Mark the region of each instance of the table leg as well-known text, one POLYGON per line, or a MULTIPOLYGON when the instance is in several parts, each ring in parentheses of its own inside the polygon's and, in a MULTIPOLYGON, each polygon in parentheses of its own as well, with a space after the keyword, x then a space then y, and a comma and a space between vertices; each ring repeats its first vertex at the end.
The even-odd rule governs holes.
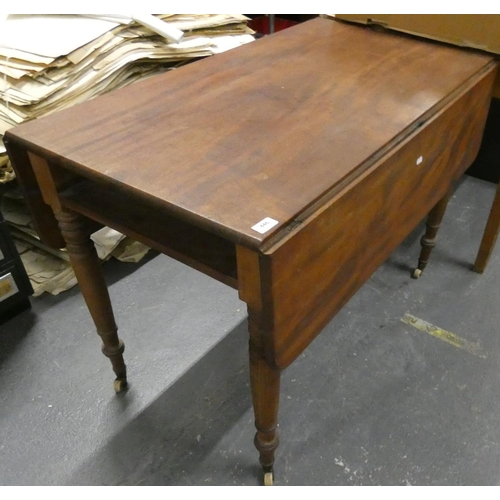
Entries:
POLYGON ((500 227, 500 182, 497 187, 496 193, 480 246, 473 269, 476 273, 483 273, 489 260, 497 239, 500 227))
POLYGON ((68 254, 83 296, 96 327, 98 333, 102 340, 102 353, 111 360, 113 370, 116 375, 114 386, 115 392, 120 392, 127 388, 126 369, 123 357, 124 343, 118 338, 116 325, 109 295, 95 247, 85 228, 85 220, 78 214, 65 208, 54 212, 66 245, 68 254))
POLYGON ((254 442, 256 447, 260 454, 260 462, 263 468, 265 485, 273 485, 273 473, 274 455, 279 442, 276 428, 279 402, 280 382, 280 371, 269 364, 265 356, 262 338, 262 330, 249 309, 249 331, 250 335, 249 350, 251 387, 256 429, 257 429, 254 442))
POLYGON ((434 207, 429 213, 426 222, 426 231, 420 242, 422 247, 417 266, 412 275, 415 279, 419 277, 427 265, 432 250, 436 244, 436 236, 446 209, 448 203, 452 193, 451 189, 434 207))

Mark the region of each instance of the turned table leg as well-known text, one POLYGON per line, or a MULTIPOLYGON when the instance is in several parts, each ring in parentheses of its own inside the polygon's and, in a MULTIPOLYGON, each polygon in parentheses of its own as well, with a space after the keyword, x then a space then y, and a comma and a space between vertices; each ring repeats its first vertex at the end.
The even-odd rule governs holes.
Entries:
POLYGON ((426 231, 420 242, 422 247, 417 266, 412 275, 415 279, 419 277, 427 265, 432 250, 436 244, 436 236, 445 212, 447 206, 452 193, 451 189, 435 206, 429 213, 426 222, 426 231))
POLYGON ((265 485, 272 485, 274 478, 273 468, 275 451, 279 443, 277 432, 277 422, 280 386, 280 371, 269 365, 264 353, 262 338, 262 331, 249 310, 249 327, 250 339, 249 343, 250 373, 252 398, 255 418, 256 433, 254 443, 260 455, 260 462, 263 468, 265 485))
POLYGON ((485 229, 473 269, 476 272, 483 273, 489 260, 497 239, 500 227, 500 182, 497 187, 496 193, 485 229))
POLYGON ((85 221, 78 213, 65 209, 54 211, 62 234, 66 244, 69 257, 82 293, 99 335, 102 340, 102 353, 111 360, 113 370, 116 375, 114 386, 115 392, 120 392, 127 388, 126 368, 123 357, 124 343, 118 338, 116 325, 109 295, 95 247, 85 228, 85 221))

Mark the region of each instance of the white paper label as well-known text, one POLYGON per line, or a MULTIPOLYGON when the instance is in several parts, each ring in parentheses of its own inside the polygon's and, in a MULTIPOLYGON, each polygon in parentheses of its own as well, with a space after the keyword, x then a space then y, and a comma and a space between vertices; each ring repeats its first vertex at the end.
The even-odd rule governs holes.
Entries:
POLYGON ((260 233, 260 234, 264 234, 265 233, 273 227, 278 224, 278 221, 268 217, 265 218, 253 226, 252 225, 252 229, 260 233))
POLYGON ((18 292, 18 288, 14 279, 11 273, 8 274, 0 278, 0 302, 8 298, 18 292))
POLYGON ((416 165, 417 165, 421 164, 423 160, 423 156, 420 156, 416 161, 416 165))

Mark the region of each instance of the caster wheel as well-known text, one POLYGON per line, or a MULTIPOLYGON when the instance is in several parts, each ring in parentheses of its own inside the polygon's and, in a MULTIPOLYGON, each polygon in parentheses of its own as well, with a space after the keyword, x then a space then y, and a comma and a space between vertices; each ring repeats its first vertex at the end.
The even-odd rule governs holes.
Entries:
POLYGON ((264 477, 264 485, 267 486, 273 486, 273 482, 274 478, 273 476, 273 472, 265 472, 264 477))
POLYGON ((126 379, 115 379, 114 384, 114 386, 113 386, 116 393, 119 393, 127 389, 127 383, 126 379))
POLYGON ((412 278, 417 279, 421 276, 422 272, 422 270, 417 268, 418 269, 415 269, 412 275, 412 278))

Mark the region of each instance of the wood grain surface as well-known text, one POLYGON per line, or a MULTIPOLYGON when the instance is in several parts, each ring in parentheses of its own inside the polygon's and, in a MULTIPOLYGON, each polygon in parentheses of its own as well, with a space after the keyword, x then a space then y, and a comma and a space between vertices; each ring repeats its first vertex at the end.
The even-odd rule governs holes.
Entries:
POLYGON ((266 251, 266 256, 261 257, 261 271, 258 285, 264 298, 264 315, 272 316, 272 327, 266 337, 268 359, 282 369, 288 366, 363 284, 446 193, 468 167, 479 149, 490 99, 494 75, 492 70, 486 77, 477 82, 383 158, 323 207, 316 211, 291 233, 266 251))
POLYGON ((318 18, 241 47, 135 84, 7 131, 7 138, 46 158, 54 165, 63 165, 84 176, 90 176, 148 197, 177 216, 253 249, 291 223, 313 203, 330 192, 344 179, 360 174, 376 157, 405 137, 433 109, 440 106, 463 82, 489 64, 489 57, 391 34, 380 33, 330 20, 318 18), (266 217, 276 219, 280 223, 264 235, 250 228, 266 217))

